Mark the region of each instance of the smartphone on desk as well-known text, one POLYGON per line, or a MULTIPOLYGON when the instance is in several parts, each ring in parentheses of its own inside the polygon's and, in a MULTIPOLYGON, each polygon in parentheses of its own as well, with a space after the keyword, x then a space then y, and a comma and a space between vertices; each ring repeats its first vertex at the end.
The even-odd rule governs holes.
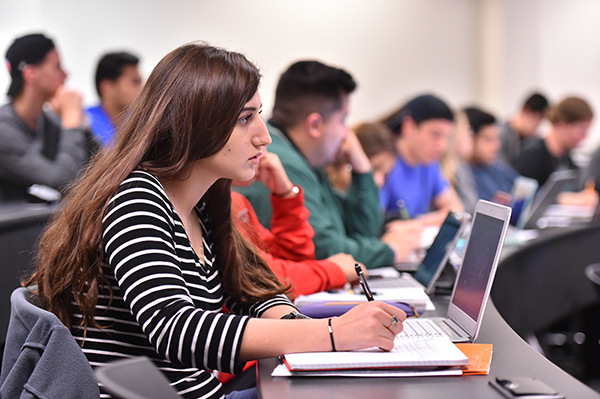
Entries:
POLYGON ((505 378, 493 377, 488 383, 501 393, 505 397, 511 399, 564 399, 565 397, 547 385, 541 380, 529 377, 521 377, 505 378))

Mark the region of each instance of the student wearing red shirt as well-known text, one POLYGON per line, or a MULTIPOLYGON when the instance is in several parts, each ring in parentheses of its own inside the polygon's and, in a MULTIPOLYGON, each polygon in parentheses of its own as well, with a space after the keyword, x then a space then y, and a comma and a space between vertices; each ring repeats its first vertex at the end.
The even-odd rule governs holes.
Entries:
MULTIPOLYGON (((308 221, 309 212, 304 203, 304 192, 301 187, 293 185, 287 176, 278 156, 273 153, 264 152, 259 164, 256 179, 261 180, 271 191, 271 203, 273 211, 270 230, 261 225, 255 212, 250 203, 243 195, 232 191, 232 214, 242 234, 257 247, 271 269, 282 282, 293 284, 293 290, 290 295, 293 299, 300 295, 305 295, 336 288, 342 288, 347 282, 354 283, 358 281, 358 277, 354 269, 355 259, 350 255, 339 253, 322 260, 315 260, 315 249, 313 241, 314 231, 308 221)), ((237 182, 233 183, 238 186, 247 185, 253 182, 237 182)))

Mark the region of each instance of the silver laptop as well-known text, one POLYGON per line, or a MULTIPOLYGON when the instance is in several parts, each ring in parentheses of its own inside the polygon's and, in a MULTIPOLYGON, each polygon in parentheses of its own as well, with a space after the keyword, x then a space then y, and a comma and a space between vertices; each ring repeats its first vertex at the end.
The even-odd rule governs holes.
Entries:
POLYGON ((524 210, 525 214, 520 217, 517 226, 523 229, 536 229, 538 221, 550 205, 554 204, 559 193, 563 191, 569 184, 574 184, 577 180, 580 173, 576 170, 560 170, 552 173, 545 183, 538 191, 529 208, 524 210))
POLYGON ((390 289, 408 287, 419 287, 424 289, 428 295, 433 294, 437 282, 445 267, 457 241, 470 220, 470 215, 467 213, 449 212, 441 226, 433 242, 416 272, 413 276, 407 273, 403 273, 400 277, 396 278, 369 279, 370 289, 375 290, 390 289))
POLYGON ((404 323, 404 331, 398 336, 402 338, 409 338, 415 335, 449 336, 453 342, 474 342, 478 335, 506 234, 511 214, 511 208, 483 200, 479 200, 476 206, 471 230, 449 305, 446 317, 418 318, 407 319, 404 323))
POLYGON ((518 175, 513 184, 513 189, 511 193, 511 200, 508 206, 510 206, 512 210, 510 225, 517 226, 523 223, 528 213, 529 209, 538 189, 538 182, 534 179, 518 175))

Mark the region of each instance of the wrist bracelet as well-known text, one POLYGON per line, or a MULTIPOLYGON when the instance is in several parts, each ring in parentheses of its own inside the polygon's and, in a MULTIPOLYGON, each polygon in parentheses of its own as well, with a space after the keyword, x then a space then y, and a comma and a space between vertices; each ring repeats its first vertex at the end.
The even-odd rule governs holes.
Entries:
POLYGON ((293 185, 290 189, 285 192, 281 194, 274 193, 272 194, 276 197, 285 197, 291 193, 298 194, 299 192, 300 191, 298 186, 297 185, 293 185))
POLYGON ((329 331, 332 348, 332 351, 335 352, 337 351, 335 346, 333 334, 331 323, 332 318, 329 318, 328 321, 328 329, 329 331))

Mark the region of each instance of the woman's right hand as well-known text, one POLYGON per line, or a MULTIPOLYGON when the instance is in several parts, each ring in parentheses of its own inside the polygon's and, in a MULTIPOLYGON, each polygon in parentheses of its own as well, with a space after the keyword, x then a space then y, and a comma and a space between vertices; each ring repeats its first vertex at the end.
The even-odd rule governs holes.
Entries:
POLYGON ((403 329, 403 322, 406 318, 405 312, 387 303, 376 301, 371 301, 354 307, 343 315, 332 319, 332 327, 335 346, 337 351, 344 351, 362 349, 372 347, 378 347, 383 350, 390 351, 394 346, 394 339, 403 329), (397 318, 398 322, 394 323, 394 316, 397 318))
MULTIPOLYGON (((277 356, 290 353, 317 352, 326 352, 332 350, 331 339, 329 332, 327 319, 293 320, 274 320, 291 309, 288 305, 274 307, 268 310, 269 314, 266 318, 249 318, 242 340, 240 359, 245 361, 277 356)), ((347 351, 378 347, 389 352, 394 346, 394 340, 397 334, 401 332, 406 315, 402 310, 384 302, 370 301, 356 306, 341 316, 331 318, 331 324, 335 349, 339 351, 347 351), (394 323, 394 315, 398 321, 394 323)))

